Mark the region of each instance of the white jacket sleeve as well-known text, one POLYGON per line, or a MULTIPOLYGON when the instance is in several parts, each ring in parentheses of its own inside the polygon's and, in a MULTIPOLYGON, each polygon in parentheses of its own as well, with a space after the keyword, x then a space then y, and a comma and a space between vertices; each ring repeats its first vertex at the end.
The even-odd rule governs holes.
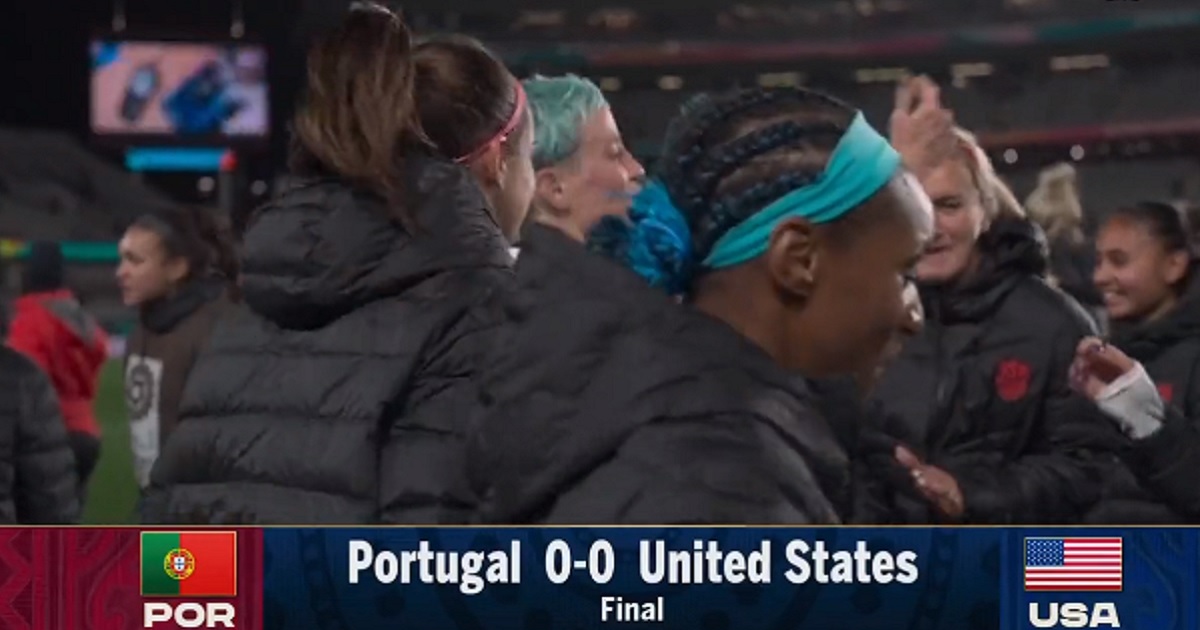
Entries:
POLYGON ((1097 397, 1096 403, 1105 414, 1116 420, 1123 430, 1133 439, 1143 439, 1156 433, 1162 426, 1165 408, 1156 387, 1141 364, 1137 363, 1133 368, 1104 388, 1097 397))

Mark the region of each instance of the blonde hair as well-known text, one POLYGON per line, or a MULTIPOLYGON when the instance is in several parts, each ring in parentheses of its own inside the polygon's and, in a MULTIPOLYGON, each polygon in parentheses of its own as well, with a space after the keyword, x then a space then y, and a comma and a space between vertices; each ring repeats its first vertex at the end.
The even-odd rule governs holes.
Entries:
POLYGON ((988 219, 1005 218, 1025 218, 1026 212, 1008 185, 998 176, 990 159, 982 148, 976 136, 967 130, 957 127, 953 130, 957 138, 962 160, 970 175, 973 184, 980 196, 981 203, 988 219))
POLYGON ((1060 163, 1043 170, 1039 175, 1038 184, 1025 203, 1031 218, 1043 228, 1049 238, 1065 237, 1080 242, 1083 238, 1081 227, 1083 212, 1077 185, 1077 174, 1074 167, 1066 163, 1060 163))

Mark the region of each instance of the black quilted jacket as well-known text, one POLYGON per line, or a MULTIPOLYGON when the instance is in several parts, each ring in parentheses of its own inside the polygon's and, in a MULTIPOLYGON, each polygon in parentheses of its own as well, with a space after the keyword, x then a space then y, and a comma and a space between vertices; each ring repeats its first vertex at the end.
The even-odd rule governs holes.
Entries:
POLYGON ((478 514, 481 522, 513 524, 828 524, 841 522, 840 509, 851 490, 849 459, 814 400, 814 389, 804 379, 781 370, 765 353, 726 324, 672 300, 630 272, 548 228, 535 227, 526 235, 517 267, 519 289, 511 295, 497 351, 480 378, 480 405, 468 463, 479 494, 487 498, 478 514))
POLYGON ((66 427, 60 414, 57 396, 48 378, 36 365, 14 350, 0 344, 0 525, 68 524, 77 522, 80 514, 74 456, 68 442, 66 427))
POLYGON ((410 205, 420 228, 411 234, 386 217, 378 201, 333 182, 312 182, 289 191, 254 217, 244 239, 242 284, 245 304, 216 326, 209 349, 196 360, 181 406, 181 419, 155 466, 143 518, 154 523, 292 524, 453 523, 465 520, 473 505, 463 472, 463 428, 468 400, 461 390, 469 386, 498 315, 493 300, 510 282, 512 258, 482 194, 465 169, 431 160, 410 163, 410 205))
MULTIPOLYGON (((980 240, 984 255, 978 270, 967 283, 949 287, 921 287, 926 319, 924 331, 909 342, 879 384, 875 394, 885 410, 886 432, 915 449, 929 462, 955 475, 966 502, 965 522, 977 524, 1022 524, 1075 523, 1101 496, 1102 480, 1119 469, 1114 453, 1121 438, 1090 402, 1071 392, 1068 383, 1069 366, 1080 339, 1095 332, 1093 324, 1074 300, 1047 285, 1045 247, 1039 230, 1026 221, 998 220, 980 240)), ((925 502, 902 503, 901 522, 926 523, 936 520, 925 502)))

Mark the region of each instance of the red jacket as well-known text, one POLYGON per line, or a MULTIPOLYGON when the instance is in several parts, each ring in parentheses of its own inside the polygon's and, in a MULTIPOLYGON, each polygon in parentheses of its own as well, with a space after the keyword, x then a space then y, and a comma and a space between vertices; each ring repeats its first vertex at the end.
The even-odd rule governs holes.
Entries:
POLYGON ((98 436, 100 431, 93 409, 99 373, 108 356, 107 337, 95 319, 86 312, 68 289, 23 295, 15 301, 15 312, 10 325, 8 345, 35 361, 50 377, 58 396, 62 413, 68 430, 98 436))

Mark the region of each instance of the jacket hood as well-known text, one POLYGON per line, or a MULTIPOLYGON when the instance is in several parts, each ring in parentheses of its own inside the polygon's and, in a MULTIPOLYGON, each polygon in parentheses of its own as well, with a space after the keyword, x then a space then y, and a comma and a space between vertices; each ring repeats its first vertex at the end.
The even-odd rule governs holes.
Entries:
POLYGON ((1129 324, 1114 322, 1112 326, 1114 343, 1133 358, 1143 362, 1150 360, 1168 348, 1188 338, 1200 338, 1200 263, 1193 262, 1187 287, 1177 304, 1170 312, 1155 320, 1143 323, 1129 324))
POLYGON ((70 290, 66 289, 34 293, 26 293, 14 302, 15 312, 30 311, 41 311, 56 319, 65 329, 85 346, 91 347, 101 339, 102 330, 96 319, 87 311, 70 290))
POLYGON ((1031 276, 1044 277, 1048 269, 1048 248, 1044 234, 1036 224, 1024 219, 1004 218, 995 221, 989 230, 980 236, 978 246, 982 254, 978 270, 962 281, 947 285, 921 285, 920 290, 926 312, 932 319, 946 323, 957 321, 972 321, 985 318, 1020 280, 1031 276))
POLYGON ((415 290, 425 280, 440 273, 483 267, 510 268, 513 262, 506 242, 484 196, 468 171, 448 162, 423 157, 407 160, 406 206, 417 227, 411 232, 390 217, 382 200, 334 180, 315 180, 300 183, 257 212, 243 237, 242 288, 244 302, 261 315, 285 328, 312 329, 323 325, 369 302, 415 290))
POLYGON ((63 287, 64 277, 64 261, 62 251, 58 243, 52 242, 36 242, 30 245, 28 255, 22 269, 22 293, 33 293, 57 290, 63 287))

